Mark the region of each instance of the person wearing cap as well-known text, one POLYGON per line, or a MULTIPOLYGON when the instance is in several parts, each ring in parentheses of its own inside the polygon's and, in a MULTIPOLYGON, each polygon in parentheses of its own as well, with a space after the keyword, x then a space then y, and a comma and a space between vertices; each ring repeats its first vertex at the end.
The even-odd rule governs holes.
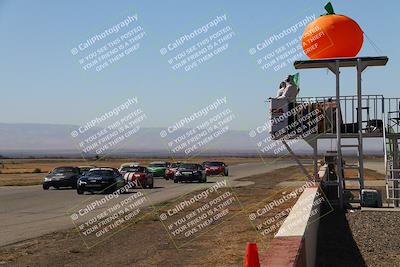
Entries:
POLYGON ((281 82, 278 90, 276 98, 279 99, 287 99, 289 103, 293 104, 295 101, 299 90, 297 86, 294 84, 293 77, 294 76, 290 75, 282 82, 281 82))
MULTIPOLYGON (((297 95, 299 91, 299 89, 295 83, 292 75, 288 75, 286 79, 280 83, 280 85, 277 94, 276 99, 286 99, 287 101, 288 107, 288 111, 292 110, 294 108, 297 95)), ((294 119, 294 115, 292 115, 288 117, 288 124, 289 124, 293 123, 294 119)))

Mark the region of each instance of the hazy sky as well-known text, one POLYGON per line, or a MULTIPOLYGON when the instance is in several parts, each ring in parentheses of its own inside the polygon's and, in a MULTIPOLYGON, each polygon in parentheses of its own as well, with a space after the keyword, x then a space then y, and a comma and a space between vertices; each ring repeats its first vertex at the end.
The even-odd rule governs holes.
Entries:
MULTIPOLYGON (((21 122, 71 124, 81 124, 125 101, 129 97, 137 96, 140 104, 147 115, 145 126, 164 127, 221 97, 227 96, 228 105, 237 116, 232 125, 234 129, 246 130, 264 122, 267 109, 264 100, 276 93, 276 87, 284 76, 295 71, 291 64, 278 71, 269 70, 263 71, 257 64, 257 56, 249 55, 249 50, 272 35, 290 27, 308 16, 322 14, 325 1, 286 0, 274 1, 68 1, 10 1, 0 0, 0 78, 1 98, 0 102, 1 122, 17 123, 21 122), (71 49, 118 23, 128 16, 138 14, 138 21, 131 23, 141 26, 145 34, 138 50, 100 72, 83 70, 78 61, 80 55, 71 55, 71 49), (159 51, 183 35, 192 31, 225 14, 227 18, 217 29, 229 26, 234 35, 228 42, 229 48, 188 72, 172 69, 168 62, 169 56, 177 54, 172 52, 163 57, 159 51)), ((399 39, 398 30, 400 5, 398 1, 354 1, 332 1, 336 13, 348 15, 358 22, 362 29, 381 51, 376 51, 366 39, 360 56, 372 56, 385 55, 389 57, 388 66, 366 70, 364 77, 364 94, 398 95, 399 55, 399 39)), ((334 76, 323 70, 302 70, 301 75, 301 96, 334 95, 334 76)), ((352 70, 343 71, 342 93, 349 94, 355 93, 355 82, 352 70)), ((210 34, 213 30, 183 45, 184 50, 210 34)), ((302 28, 281 41, 281 45, 301 34, 302 28)), ((112 38, 97 44, 104 45, 112 38)))

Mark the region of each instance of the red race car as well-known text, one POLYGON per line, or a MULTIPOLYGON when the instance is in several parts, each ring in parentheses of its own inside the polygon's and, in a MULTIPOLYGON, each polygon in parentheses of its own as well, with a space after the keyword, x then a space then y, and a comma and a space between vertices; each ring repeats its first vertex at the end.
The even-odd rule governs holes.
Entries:
POLYGON ((224 162, 210 161, 206 161, 208 162, 203 162, 203 164, 202 164, 206 171, 206 174, 209 175, 217 175, 222 174, 220 175, 228 176, 229 172, 228 171, 228 164, 227 166, 224 162))
POLYGON ((142 188, 153 188, 154 186, 154 181, 152 173, 145 167, 141 166, 131 166, 127 167, 123 167, 120 172, 122 176, 123 176, 126 183, 131 182, 135 183, 135 187, 142 188))
POLYGON ((165 174, 165 176, 167 180, 169 179, 173 180, 174 178, 174 176, 176 172, 180 165, 180 162, 176 162, 176 163, 169 164, 171 165, 166 169, 165 174))

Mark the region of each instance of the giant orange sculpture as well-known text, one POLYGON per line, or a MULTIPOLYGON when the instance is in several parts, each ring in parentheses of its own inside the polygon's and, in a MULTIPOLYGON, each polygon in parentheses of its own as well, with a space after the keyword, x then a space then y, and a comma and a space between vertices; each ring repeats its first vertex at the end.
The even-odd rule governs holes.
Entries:
POLYGON ((361 49, 363 42, 363 32, 358 24, 352 19, 346 16, 335 14, 331 3, 328 3, 325 7, 328 13, 319 17, 307 25, 303 33, 302 40, 302 44, 305 54, 312 59, 330 58, 345 57, 355 57, 361 49))

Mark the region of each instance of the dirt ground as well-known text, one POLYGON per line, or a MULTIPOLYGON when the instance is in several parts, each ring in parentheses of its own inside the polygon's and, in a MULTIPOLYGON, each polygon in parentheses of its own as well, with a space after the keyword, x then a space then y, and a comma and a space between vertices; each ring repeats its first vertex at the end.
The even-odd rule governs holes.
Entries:
MULTIPOLYGON (((365 179, 366 181, 373 180, 384 180, 384 175, 374 170, 366 169, 365 169, 365 179)), ((349 169, 351 170, 345 170, 345 177, 357 177, 358 175, 358 171, 353 169, 349 169)))
MULTIPOLYGON (((175 201, 158 205, 156 212, 147 216, 143 219, 113 236, 105 241, 90 249, 86 248, 76 231, 72 229, 65 231, 52 233, 33 240, 29 240, 0 248, 0 263, 6 266, 153 266, 242 266, 246 242, 258 242, 261 261, 263 261, 266 247, 276 231, 261 236, 249 219, 249 215, 259 208, 294 188, 275 187, 279 182, 290 180, 305 180, 297 166, 274 171, 267 174, 258 175, 241 179, 255 182, 255 184, 244 187, 233 188, 232 191, 240 204, 240 207, 228 208, 232 215, 222 222, 214 222, 201 235, 177 248, 176 243, 183 244, 181 238, 172 240, 160 220, 158 214, 175 201)), ((272 216, 292 206, 296 199, 293 199, 270 211, 268 215, 272 216)), ((198 202, 187 213, 204 203, 198 202)), ((199 192, 193 192, 188 197, 199 192)), ((283 221, 285 216, 281 217, 283 221)))
MULTIPOLYGON (((70 159, 0 159, 0 186, 10 186, 33 185, 41 184, 45 175, 50 171, 59 166, 79 166, 84 165, 105 166, 118 168, 122 163, 129 162, 138 162, 146 166, 153 161, 167 161, 171 162, 178 161, 186 161, 182 158, 135 158, 109 158, 98 160, 70 159)), ((250 162, 260 162, 260 157, 251 157, 247 158, 243 157, 217 157, 213 158, 205 157, 197 157, 190 160, 198 163, 211 160, 222 161, 229 165, 250 162)))

